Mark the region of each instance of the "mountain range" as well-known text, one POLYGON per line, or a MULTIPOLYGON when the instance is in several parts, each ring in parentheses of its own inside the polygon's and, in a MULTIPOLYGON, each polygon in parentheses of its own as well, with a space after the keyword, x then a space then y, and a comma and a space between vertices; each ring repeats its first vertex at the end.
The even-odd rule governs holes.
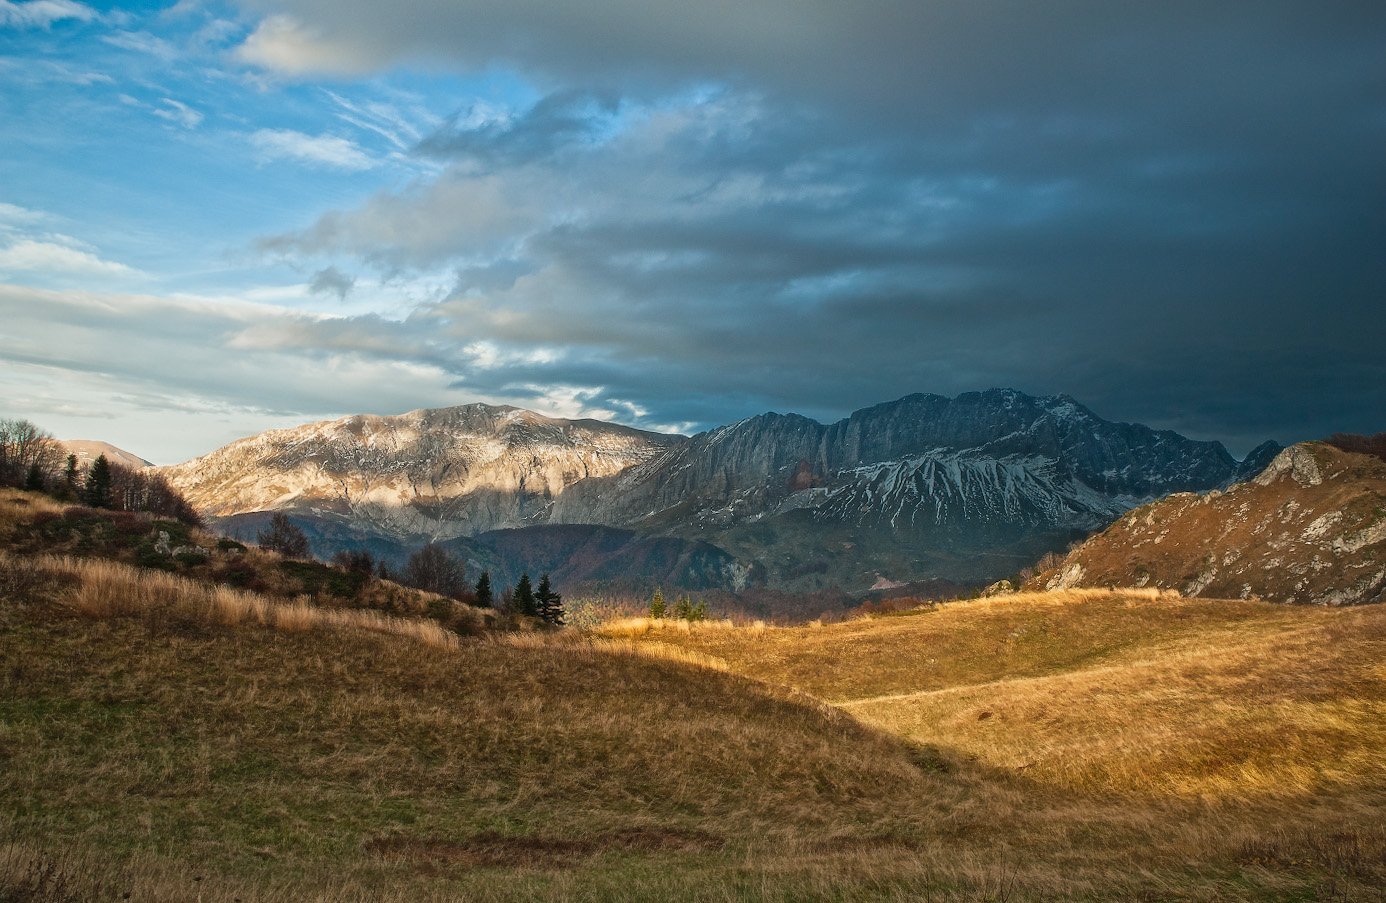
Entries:
POLYGON ((307 532, 318 555, 359 547, 396 560, 426 541, 441 541, 503 582, 541 564, 575 585, 640 586, 657 582, 690 588, 863 589, 929 579, 982 583, 1013 572, 1106 526, 1128 510, 1173 493, 1218 489, 1256 474, 1281 448, 1268 442, 1239 462, 1218 442, 1195 441, 1170 431, 1104 420, 1067 395, 1035 397, 1005 388, 948 397, 918 394, 860 410, 830 425, 794 414, 766 413, 687 438, 592 420, 562 420, 514 408, 475 404, 387 417, 362 415, 254 435, 162 472, 215 526, 250 537, 273 512, 284 511, 307 532))

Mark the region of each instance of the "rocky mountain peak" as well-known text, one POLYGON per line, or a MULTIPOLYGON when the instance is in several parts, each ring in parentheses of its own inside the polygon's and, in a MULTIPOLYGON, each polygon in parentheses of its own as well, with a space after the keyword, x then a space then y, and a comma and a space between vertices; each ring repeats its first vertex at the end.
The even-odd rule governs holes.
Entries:
POLYGON ((517 408, 476 403, 440 409, 422 409, 395 416, 358 415, 250 436, 202 457, 164 470, 170 481, 206 514, 223 517, 257 511, 291 509, 319 516, 337 517, 402 538, 455 536, 524 523, 544 514, 552 500, 579 479, 610 475, 649 459, 683 439, 595 421, 554 418, 517 408))

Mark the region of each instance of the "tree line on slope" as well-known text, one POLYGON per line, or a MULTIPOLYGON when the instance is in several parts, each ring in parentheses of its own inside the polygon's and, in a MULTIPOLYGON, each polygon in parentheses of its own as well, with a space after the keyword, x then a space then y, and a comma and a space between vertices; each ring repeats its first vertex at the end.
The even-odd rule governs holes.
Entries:
POLYGON ((0 419, 0 486, 43 492, 57 499, 94 508, 130 512, 146 512, 175 519, 187 524, 200 526, 202 522, 195 510, 161 475, 128 468, 101 455, 88 466, 82 468, 75 454, 63 455, 63 447, 53 436, 29 421, 20 419, 0 419))
MULTIPOLYGON (((364 550, 340 551, 333 557, 332 564, 347 570, 375 576, 483 608, 500 608, 511 614, 535 618, 546 624, 559 627, 564 624, 565 614, 561 595, 553 590, 549 574, 542 575, 538 588, 534 588, 528 573, 523 574, 515 587, 501 593, 499 606, 488 572, 483 570, 475 584, 467 583, 465 563, 447 552, 441 545, 430 542, 415 551, 400 570, 396 571, 364 550)), ((310 557, 309 542, 306 535, 283 512, 273 515, 267 528, 258 534, 257 543, 260 548, 280 553, 286 557, 304 559, 310 557)))

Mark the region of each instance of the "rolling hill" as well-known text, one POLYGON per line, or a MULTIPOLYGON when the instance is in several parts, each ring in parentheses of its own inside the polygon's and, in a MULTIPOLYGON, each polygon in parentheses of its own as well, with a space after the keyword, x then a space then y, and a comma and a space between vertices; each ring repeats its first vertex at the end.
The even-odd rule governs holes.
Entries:
POLYGON ((351 616, 321 618, 277 601, 202 604, 195 593, 160 594, 128 565, 39 558, 7 569, 0 591, 0 715, 7 768, 0 771, 0 890, 20 899, 263 900, 819 900, 1362 899, 1386 877, 1382 662, 1386 608, 1310 609, 1091 591, 959 604, 919 614, 800 629, 719 626, 614 631, 610 639, 561 634, 472 641, 351 616), (23 896, 60 883, 68 897, 23 896))
POLYGON ((1140 592, 1073 591, 982 600, 823 627, 777 628, 637 622, 612 625, 603 637, 568 632, 465 639, 415 619, 325 609, 202 585, 118 563, 29 553, 0 566, 0 893, 21 900, 590 900, 1209 900, 1364 899, 1386 879, 1386 727, 1386 607, 1311 609, 1140 592))
POLYGON ((101 455, 105 455, 109 461, 119 464, 133 470, 138 470, 148 467, 154 467, 152 463, 132 453, 104 441, 90 440, 64 440, 60 442, 64 455, 76 455, 79 467, 86 468, 101 455))

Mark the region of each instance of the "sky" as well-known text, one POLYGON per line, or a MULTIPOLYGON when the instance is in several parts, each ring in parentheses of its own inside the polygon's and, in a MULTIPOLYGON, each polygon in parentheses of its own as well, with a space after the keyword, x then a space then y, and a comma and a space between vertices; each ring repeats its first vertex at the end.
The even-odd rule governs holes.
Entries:
POLYGON ((1236 455, 1259 443, 1386 428, 1386 4, 1371 2, 1014 2, 1010 0, 568 0, 257 0, 109 6, 66 0, 0 0, 0 416, 28 418, 61 437, 105 439, 161 464, 183 460, 260 430, 356 413, 388 413, 480 401, 687 433, 773 409, 828 419, 917 391, 947 394, 999 386, 1073 396, 1102 416, 1224 441, 1236 455))

